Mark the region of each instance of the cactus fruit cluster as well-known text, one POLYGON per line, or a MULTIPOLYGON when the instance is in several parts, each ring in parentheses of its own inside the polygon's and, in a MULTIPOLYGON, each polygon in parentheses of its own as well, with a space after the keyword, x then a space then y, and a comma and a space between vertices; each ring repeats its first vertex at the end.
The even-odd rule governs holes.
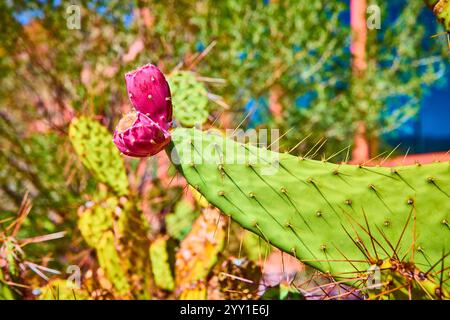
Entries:
POLYGON ((147 157, 155 154, 162 150, 170 141, 170 134, 160 124, 155 122, 148 116, 140 112, 134 112, 134 111, 125 115, 120 121, 114 134, 114 142, 122 153, 129 156, 138 157, 147 157))
POLYGON ((175 120, 184 126, 191 127, 202 124, 207 120, 209 115, 208 102, 208 94, 206 89, 202 82, 198 81, 194 73, 187 71, 179 71, 170 76, 169 81, 170 86, 173 93, 173 111, 175 120))
POLYGON ((86 117, 80 117, 72 120, 69 130, 69 138, 77 155, 83 164, 92 174, 96 180, 109 186, 116 194, 120 196, 128 194, 129 190, 128 180, 125 169, 123 160, 111 140, 111 133, 102 125, 96 121, 86 117))
POLYGON ((159 125, 162 129, 167 130, 170 128, 172 119, 172 105, 170 89, 168 84, 163 74, 155 65, 147 64, 131 72, 128 72, 125 77, 128 95, 133 107, 138 111, 146 115, 154 122, 159 125))
POLYGON ((126 155, 134 157, 147 157, 156 154, 166 146, 170 140, 170 134, 168 131, 172 125, 172 105, 170 89, 168 84, 162 72, 155 65, 147 64, 125 75, 128 94, 131 102, 136 111, 132 111, 125 115, 118 124, 114 133, 113 141, 121 152, 126 155))

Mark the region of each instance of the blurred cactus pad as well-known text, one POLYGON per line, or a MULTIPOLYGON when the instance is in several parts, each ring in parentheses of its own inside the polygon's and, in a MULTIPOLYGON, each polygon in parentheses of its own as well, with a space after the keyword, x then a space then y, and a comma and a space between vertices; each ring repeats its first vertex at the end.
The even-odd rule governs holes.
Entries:
POLYGON ((449 299, 450 139, 450 80, 450 0, 311 1, 303 0, 195 0, 107 1, 9 0, 0 3, 0 300, 197 299, 449 299), (228 135, 232 131, 250 141, 252 132, 264 133, 279 149, 241 143, 228 135), (403 160, 410 166, 390 167, 403 160))
POLYGON ((110 187, 118 196, 128 194, 128 181, 123 161, 118 150, 112 141, 111 134, 105 127, 95 120, 85 117, 72 120, 69 130, 69 138, 76 153, 84 165, 98 181, 103 183, 110 187))
POLYGON ((341 280, 352 282, 372 266, 380 266, 387 261, 395 261, 397 266, 394 272, 412 272, 412 281, 427 283, 427 292, 446 296, 449 284, 442 285, 439 280, 441 274, 448 266, 447 251, 450 246, 449 228, 450 196, 450 166, 448 162, 396 167, 367 167, 363 165, 335 164, 276 152, 246 144, 238 143, 209 132, 178 128, 173 133, 173 141, 168 152, 188 182, 210 202, 245 228, 257 234, 271 244, 312 266, 341 280))
POLYGON ((172 93, 173 111, 175 120, 179 121, 183 126, 192 127, 195 125, 201 125, 207 120, 209 115, 208 100, 208 93, 203 83, 197 80, 196 76, 193 72, 185 71, 177 71, 168 78, 169 83, 172 93))

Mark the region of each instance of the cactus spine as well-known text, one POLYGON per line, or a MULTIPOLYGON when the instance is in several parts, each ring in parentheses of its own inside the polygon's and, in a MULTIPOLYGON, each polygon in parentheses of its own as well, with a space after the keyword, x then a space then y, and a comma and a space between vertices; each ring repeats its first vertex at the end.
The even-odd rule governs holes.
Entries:
POLYGON ((425 0, 428 6, 432 9, 434 14, 435 14, 438 21, 443 24, 444 27, 447 32, 450 32, 450 1, 448 0, 425 0))

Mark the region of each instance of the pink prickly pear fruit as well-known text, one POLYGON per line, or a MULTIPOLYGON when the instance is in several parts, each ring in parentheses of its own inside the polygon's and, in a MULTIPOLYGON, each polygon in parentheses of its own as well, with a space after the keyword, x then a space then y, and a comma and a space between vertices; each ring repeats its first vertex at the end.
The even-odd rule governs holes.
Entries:
POLYGON ((151 118, 140 112, 133 111, 126 114, 119 122, 114 133, 113 141, 121 152, 126 155, 134 157, 146 157, 154 155, 161 151, 170 141, 171 137, 169 132, 158 123, 152 120, 151 118))
POLYGON ((126 73, 125 77, 128 94, 131 102, 135 109, 149 117, 155 122, 159 124, 162 128, 166 130, 170 128, 172 119, 172 106, 170 88, 162 72, 155 66, 151 64, 147 64, 133 71, 126 73))

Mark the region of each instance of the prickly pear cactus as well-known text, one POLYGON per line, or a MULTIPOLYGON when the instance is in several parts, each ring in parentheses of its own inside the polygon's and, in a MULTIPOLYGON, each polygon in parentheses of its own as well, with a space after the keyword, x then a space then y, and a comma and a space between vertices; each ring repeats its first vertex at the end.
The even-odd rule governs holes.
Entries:
POLYGON ((96 249, 99 263, 107 278, 112 284, 118 295, 127 298, 131 291, 134 297, 142 299, 151 299, 151 270, 149 254, 149 242, 146 236, 146 224, 132 202, 125 199, 120 200, 112 196, 95 203, 90 203, 80 210, 78 226, 84 238, 89 245, 96 249))
POLYGON ((205 210, 203 214, 196 220, 188 236, 181 242, 180 247, 176 255, 175 266, 176 284, 178 292, 184 292, 187 288, 196 287, 199 281, 204 281, 218 260, 218 255, 224 246, 225 234, 225 221, 220 218, 220 214, 215 210, 205 210))
POLYGON ((422 285, 426 279, 435 286, 431 293, 434 297, 447 297, 449 283, 445 281, 449 275, 444 273, 449 264, 448 253, 450 246, 449 228, 450 196, 450 163, 438 163, 390 168, 327 163, 275 152, 239 143, 200 130, 178 128, 173 133, 173 140, 168 151, 174 163, 190 184, 196 188, 210 202, 245 228, 259 235, 268 242, 308 264, 343 281, 357 278, 364 282, 368 277, 366 271, 372 266, 381 265, 387 261, 395 260, 397 265, 412 264, 422 272, 421 276, 412 275, 410 281, 422 285), (441 274, 444 280, 440 281, 441 274))
POLYGON ((168 237, 162 236, 153 241, 150 247, 150 256, 152 264, 152 269, 155 282, 156 286, 164 290, 173 291, 175 287, 173 272, 170 262, 168 243, 168 237))
POLYGON ((192 204, 185 200, 180 200, 176 205, 173 213, 166 215, 165 220, 167 232, 172 238, 179 240, 183 240, 187 235, 190 231, 193 223, 199 214, 195 209, 192 204))
POLYGON ((197 80, 194 73, 187 71, 179 71, 170 76, 168 79, 172 93, 172 97, 174 118, 184 126, 191 127, 203 124, 207 119, 209 114, 208 105, 208 97, 206 88, 201 82, 197 80))
POLYGON ((111 133, 102 125, 98 121, 85 117, 80 117, 72 120, 69 130, 69 137, 76 153, 84 165, 98 181, 107 185, 119 196, 128 194, 128 181, 123 160, 120 156, 120 154, 111 139, 111 133))

